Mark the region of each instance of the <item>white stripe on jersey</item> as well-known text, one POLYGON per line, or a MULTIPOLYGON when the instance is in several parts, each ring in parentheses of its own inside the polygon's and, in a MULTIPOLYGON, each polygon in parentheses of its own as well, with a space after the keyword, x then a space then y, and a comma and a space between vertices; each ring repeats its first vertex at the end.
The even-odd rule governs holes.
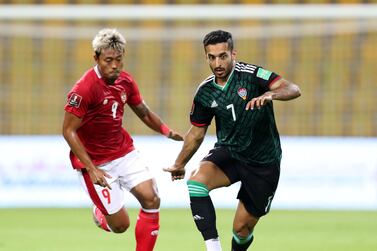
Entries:
POLYGON ((203 83, 210 81, 208 80, 213 80, 215 76, 213 75, 211 75, 205 79, 200 85, 205 84, 203 83))
POLYGON ((208 77, 203 81, 199 84, 195 92, 194 96, 195 96, 200 88, 207 83, 213 81, 215 77, 216 76, 212 75, 208 77))
POLYGON ((254 72, 256 68, 257 67, 242 66, 237 66, 237 64, 235 68, 240 71, 250 71, 254 72))
POLYGON ((254 65, 250 65, 246 64, 247 65, 243 64, 237 64, 238 66, 243 68, 252 70, 258 68, 254 65))
POLYGON ((258 66, 247 64, 237 62, 235 68, 235 70, 239 71, 246 72, 253 74, 255 71, 257 67, 258 66))
MULTIPOLYGON (((234 70, 238 71, 245 72, 253 74, 257 68, 257 67, 258 66, 245 63, 237 62, 234 68, 234 70)), ((197 89, 194 96, 195 96, 198 91, 201 87, 207 83, 212 81, 215 79, 215 75, 211 75, 208 77, 198 85, 197 89)))

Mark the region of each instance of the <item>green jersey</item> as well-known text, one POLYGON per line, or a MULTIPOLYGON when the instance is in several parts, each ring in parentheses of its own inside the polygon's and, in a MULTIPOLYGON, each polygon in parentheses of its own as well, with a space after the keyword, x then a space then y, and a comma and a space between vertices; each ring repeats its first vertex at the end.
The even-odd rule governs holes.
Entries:
POLYGON ((276 73, 266 70, 258 66, 241 62, 237 62, 225 85, 221 86, 215 83, 215 76, 213 75, 208 78, 200 84, 195 95, 190 116, 191 123, 195 126, 203 127, 210 125, 213 118, 215 118, 217 139, 215 147, 221 146, 228 149, 232 157, 252 165, 267 165, 274 162, 280 162, 281 156, 281 148, 279 136, 275 121, 272 101, 259 109, 245 110, 246 105, 252 98, 257 97, 268 91, 271 84, 281 78, 276 73))

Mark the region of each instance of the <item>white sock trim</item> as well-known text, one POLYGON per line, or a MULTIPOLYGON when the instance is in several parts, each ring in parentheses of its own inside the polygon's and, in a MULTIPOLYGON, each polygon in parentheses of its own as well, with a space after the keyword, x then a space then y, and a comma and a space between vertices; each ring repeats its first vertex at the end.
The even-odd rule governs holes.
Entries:
POLYGON ((141 210, 147 213, 158 213, 160 210, 160 208, 154 209, 147 209, 141 208, 141 210))
POLYGON ((214 238, 216 239, 210 239, 205 241, 206 246, 207 250, 208 251, 222 251, 221 244, 219 238, 214 238))

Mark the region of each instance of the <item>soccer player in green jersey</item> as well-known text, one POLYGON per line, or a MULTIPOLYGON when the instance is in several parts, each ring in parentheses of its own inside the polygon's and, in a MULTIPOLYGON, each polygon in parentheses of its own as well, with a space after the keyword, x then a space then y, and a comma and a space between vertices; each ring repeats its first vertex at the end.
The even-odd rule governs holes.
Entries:
POLYGON ((239 201, 233 222, 232 251, 246 251, 254 239, 253 230, 260 217, 268 213, 278 184, 280 172, 281 149, 279 136, 275 121, 272 100, 278 100, 287 101, 301 96, 299 87, 275 73, 256 65, 236 61, 236 52, 233 47, 232 35, 228 32, 219 30, 208 33, 203 40, 205 55, 213 74, 200 84, 195 95, 190 116, 192 126, 186 134, 183 146, 173 166, 163 169, 171 174, 173 180, 183 179, 185 174, 185 166, 199 147, 213 118, 215 118, 217 139, 215 146, 203 159, 187 181, 192 214, 197 227, 204 239, 208 251, 220 251, 221 247, 216 226, 216 219, 215 210, 209 194, 211 190, 221 187, 225 187, 241 180, 241 185, 237 197, 239 201))

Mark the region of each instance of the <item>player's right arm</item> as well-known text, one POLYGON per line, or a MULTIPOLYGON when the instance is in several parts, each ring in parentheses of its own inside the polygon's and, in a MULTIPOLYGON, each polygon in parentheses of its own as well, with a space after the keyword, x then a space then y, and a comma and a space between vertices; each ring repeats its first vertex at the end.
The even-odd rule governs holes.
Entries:
POLYGON ((84 166, 90 176, 91 179, 94 184, 102 185, 100 186, 111 188, 107 181, 106 181, 105 177, 111 178, 111 176, 106 173, 102 170, 98 169, 93 163, 77 134, 77 129, 81 126, 82 119, 69 112, 65 112, 63 124, 63 135, 69 146, 70 146, 71 150, 84 166))
POLYGON ((202 143, 206 133, 208 126, 200 127, 192 125, 187 133, 184 138, 184 143, 182 148, 176 159, 174 165, 168 168, 164 168, 163 170, 171 173, 172 181, 176 180, 183 179, 185 174, 185 166, 195 153, 198 149, 202 143))

